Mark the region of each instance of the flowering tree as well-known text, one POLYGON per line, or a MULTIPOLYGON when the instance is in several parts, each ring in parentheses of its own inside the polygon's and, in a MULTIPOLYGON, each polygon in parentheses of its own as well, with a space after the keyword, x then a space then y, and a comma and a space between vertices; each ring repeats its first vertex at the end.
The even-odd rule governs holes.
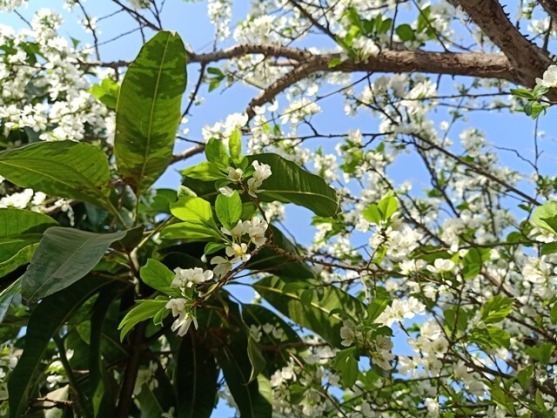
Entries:
POLYGON ((61 11, 39 10, 30 19, 23 0, 0 0, 0 7, 28 26, 20 30, 0 26, 0 188, 0 415, 14 417, 210 417, 219 401, 230 403, 241 417, 552 417, 556 415, 557 227, 556 178, 543 154, 552 151, 538 129, 538 120, 556 99, 557 73, 551 57, 557 10, 552 1, 540 0, 503 9, 497 0, 383 1, 255 0, 232 29, 232 13, 247 5, 225 0, 208 0, 208 14, 215 33, 212 52, 198 52, 163 24, 170 15, 199 5, 151 0, 106 0, 104 16, 93 16, 81 0, 65 0, 66 13, 76 13, 91 36, 89 45, 63 36, 61 11), (211 110, 202 99, 240 91, 252 95, 234 113, 196 133, 186 126, 211 110), (533 140, 485 136, 477 113, 526 124, 536 119, 533 140), (105 61, 102 56, 107 44, 139 34, 144 44, 134 60, 105 61), (301 207, 313 239, 304 245, 308 232, 290 231, 289 214, 291 206, 301 207), (181 183, 172 189, 156 187, 156 180, 171 167, 181 169, 181 183), (130 24, 118 37, 104 38, 99 28, 119 17, 130 24), (256 297, 240 295, 240 288, 250 288, 256 297), (192 147, 174 150, 176 139, 192 147))

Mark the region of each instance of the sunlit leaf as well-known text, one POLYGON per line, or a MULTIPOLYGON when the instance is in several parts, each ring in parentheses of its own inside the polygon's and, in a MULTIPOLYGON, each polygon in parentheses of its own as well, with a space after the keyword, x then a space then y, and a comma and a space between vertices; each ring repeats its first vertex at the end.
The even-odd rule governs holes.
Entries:
POLYGON ((105 207, 109 205, 108 200, 111 191, 110 184, 110 172, 106 154, 97 147, 90 144, 71 141, 64 141, 48 142, 42 141, 23 147, 0 152, 0 175, 18 186, 44 192, 50 195, 90 202, 105 207))
POLYGON ((114 151, 118 168, 125 181, 140 195, 166 170, 172 159, 172 153, 177 129, 181 119, 181 100, 186 84, 186 53, 183 42, 175 32, 160 31, 145 44, 137 57, 131 64, 127 70, 119 92, 116 116, 116 130, 114 144, 114 151))

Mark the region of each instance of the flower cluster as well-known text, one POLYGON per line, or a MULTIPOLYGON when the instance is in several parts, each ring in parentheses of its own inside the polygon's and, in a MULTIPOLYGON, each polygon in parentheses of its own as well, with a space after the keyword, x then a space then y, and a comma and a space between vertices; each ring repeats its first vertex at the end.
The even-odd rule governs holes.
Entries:
MULTIPOLYGON (((247 179, 247 192, 253 197, 257 197, 257 193, 262 185, 263 181, 270 177, 272 173, 270 166, 256 160, 251 163, 254 170, 252 175, 247 179)), ((241 183, 244 176, 244 170, 238 168, 228 167, 228 179, 235 183, 241 183)), ((220 192, 226 195, 230 195, 232 191, 229 187, 219 188, 220 192)))
POLYGON ((247 221, 239 221, 230 231, 224 227, 220 228, 224 234, 230 237, 228 244, 225 248, 226 257, 216 256, 211 259, 210 263, 216 266, 213 271, 217 277, 224 277, 232 268, 233 264, 238 263, 244 263, 250 260, 251 256, 250 249, 250 244, 255 250, 265 244, 266 240, 266 232, 268 225, 266 221, 258 217, 255 217, 247 221), (246 238, 250 240, 247 242, 242 242, 246 238))
POLYGON ((191 301, 192 293, 196 286, 209 281, 213 278, 213 272, 209 270, 204 270, 200 268, 193 268, 187 269, 177 268, 174 270, 175 276, 170 286, 179 290, 183 297, 176 298, 172 298, 166 303, 165 307, 171 311, 172 315, 176 318, 171 327, 172 331, 176 331, 179 336, 184 336, 187 332, 192 324, 197 330, 198 324, 194 309, 192 309, 190 301, 191 301))

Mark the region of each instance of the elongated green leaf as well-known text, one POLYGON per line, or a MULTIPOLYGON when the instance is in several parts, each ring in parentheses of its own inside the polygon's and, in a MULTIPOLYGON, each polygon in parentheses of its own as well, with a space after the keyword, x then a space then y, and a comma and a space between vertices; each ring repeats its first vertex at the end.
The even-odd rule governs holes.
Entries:
POLYGON ((118 168, 125 180, 139 195, 149 187, 165 170, 171 161, 176 132, 181 119, 181 98, 186 85, 186 52, 182 41, 176 33, 161 31, 143 46, 138 56, 127 70, 118 96, 114 150, 118 168))
POLYGON ((38 242, 25 247, 18 251, 15 255, 0 263, 0 278, 13 271, 19 267, 30 262, 35 251, 38 246, 38 242))
POLYGON ((202 225, 215 225, 214 222, 211 206, 209 202, 201 198, 193 196, 181 197, 177 202, 171 204, 170 207, 171 213, 176 217, 181 220, 199 224, 202 225))
POLYGON ((179 289, 171 287, 171 284, 176 274, 170 270, 170 269, 160 262, 154 259, 148 259, 147 264, 140 269, 141 279, 148 285, 154 289, 166 294, 179 296, 180 292, 179 289))
POLYGON ((23 278, 22 289, 22 296, 31 303, 61 290, 69 286, 86 275, 100 260, 110 245, 114 242, 125 237, 127 232, 123 231, 107 234, 98 234, 69 228, 57 227, 51 227, 45 233, 39 245, 23 278))
POLYGON ((2 322, 8 310, 13 299, 16 295, 20 293, 21 289, 21 278, 18 278, 9 286, 0 292, 0 323, 2 322))
POLYGON ((152 319, 163 309, 164 309, 168 299, 156 299, 154 300, 142 300, 128 312, 121 322, 118 328, 121 330, 120 338, 122 341, 125 336, 135 325, 148 319, 152 319))
POLYGON ((257 161, 267 164, 271 167, 272 175, 262 182, 261 190, 257 195, 262 201, 272 201, 277 200, 283 202, 296 204, 307 208, 320 216, 334 216, 339 209, 336 193, 322 178, 306 171, 293 162, 287 160, 275 154, 259 154, 250 156, 248 158, 250 162, 257 161))
POLYGON ((220 233, 218 227, 214 219, 210 203, 201 198, 193 196, 182 197, 176 202, 170 205, 171 214, 185 222, 169 225, 161 231, 161 237, 167 239, 174 239, 203 240, 209 238, 220 238, 220 233))
POLYGON ((336 347, 341 348, 340 330, 343 319, 336 311, 341 309, 354 318, 363 318, 365 314, 365 308, 363 304, 351 295, 333 286, 324 287, 314 291, 315 285, 310 283, 306 280, 272 277, 267 277, 254 284, 255 290, 274 307, 280 312, 299 324, 315 332, 336 347))
POLYGON ((91 277, 86 280, 81 281, 63 291, 44 299, 35 309, 32 314, 27 327, 24 351, 10 377, 8 383, 10 418, 19 418, 25 416, 31 394, 37 382, 36 378, 41 366, 41 361, 50 339, 58 330, 87 299, 109 282, 98 277, 91 277))
POLYGON ((249 383, 250 382, 254 381, 264 369, 266 365, 266 361, 262 354, 260 349, 257 343, 253 338, 249 337, 248 340, 248 345, 247 349, 248 357, 250 361, 252 368, 249 379, 249 383))
POLYGON ((217 348, 217 360, 223 371, 224 376, 234 400, 238 407, 242 417, 256 417, 260 418, 271 417, 272 413, 271 403, 263 380, 258 379, 250 382, 250 376, 252 368, 247 352, 247 337, 240 333, 231 336, 232 340, 230 344, 223 344, 217 348))
POLYGON ((294 261, 294 257, 299 253, 295 245, 287 239, 281 231, 271 225, 274 245, 283 250, 285 250, 280 253, 271 248, 264 247, 250 260, 246 266, 248 269, 268 272, 281 277, 291 277, 299 279, 311 278, 315 276, 312 270, 306 264, 301 261, 294 261), (285 255, 284 251, 292 254, 291 258, 285 255))
POLYGON ((183 222, 166 226, 161 232, 161 238, 171 240, 182 240, 190 242, 197 241, 205 241, 220 237, 220 235, 214 228, 210 228, 202 225, 188 222, 183 222))
MULTIPOLYGON (((227 174, 223 171, 219 164, 214 163, 212 162, 206 161, 200 163, 196 165, 185 169, 181 171, 182 174, 193 179, 204 181, 212 181, 227 178, 227 174)), ((214 184, 212 187, 212 191, 214 191, 214 184)))
POLYGON ((114 416, 115 412, 115 402, 113 401, 115 394, 111 391, 105 389, 110 387, 110 381, 107 377, 106 361, 101 354, 101 348, 104 331, 104 324, 111 305, 113 304, 115 299, 121 295, 121 291, 130 284, 120 281, 116 281, 104 287, 99 293, 99 297, 96 300, 92 309, 91 322, 89 338, 89 356, 88 360, 89 370, 89 377, 87 381, 87 395, 92 400, 94 415, 96 417, 114 416))
POLYGON ((107 207, 110 193, 110 173, 106 155, 97 147, 89 144, 70 141, 58 141, 56 142, 40 142, 20 148, 0 152, 0 175, 17 185, 44 192, 51 195, 80 200, 107 207))
POLYGON ((217 382, 219 372, 212 351, 208 350, 203 342, 196 339, 197 334, 190 332, 183 340, 180 346, 177 360, 176 375, 177 411, 178 418, 209 418, 216 404, 217 382))

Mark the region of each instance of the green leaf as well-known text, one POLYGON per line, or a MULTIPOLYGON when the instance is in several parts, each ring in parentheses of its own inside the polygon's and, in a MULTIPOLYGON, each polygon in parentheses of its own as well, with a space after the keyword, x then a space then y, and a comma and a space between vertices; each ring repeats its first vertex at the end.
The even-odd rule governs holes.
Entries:
POLYGON ((381 211, 379 209, 378 205, 374 203, 371 203, 370 205, 365 208, 362 212, 363 217, 368 221, 374 224, 380 224, 383 218, 382 215, 381 211))
POLYGON ((487 300, 482 306, 481 309, 481 318, 484 323, 489 324, 500 322, 510 314, 512 310, 512 299, 503 295, 497 295, 487 300))
POLYGON ((389 191, 381 200, 378 205, 378 209, 381 211, 384 220, 389 220, 398 208, 399 204, 398 199, 394 195, 393 191, 389 191))
POLYGON ((56 225, 56 221, 48 216, 43 214, 31 211, 12 208, 4 208, 0 210, 0 277, 29 262, 39 241, 42 237, 42 232, 51 226, 56 225))
POLYGON ((464 279, 472 279, 480 273, 483 263, 489 260, 490 254, 490 250, 488 249, 470 248, 462 260, 462 274, 464 279))
POLYGON ((211 415, 217 400, 217 381, 219 372, 212 351, 206 348, 206 342, 197 339, 198 333, 189 332, 183 339, 178 352, 176 370, 177 418, 209 418, 211 415))
POLYGON ((267 202, 276 200, 287 203, 293 203, 305 207, 320 216, 335 216, 339 209, 336 193, 322 178, 306 171, 293 162, 285 159, 275 154, 260 154, 256 155, 248 156, 250 163, 256 160, 262 163, 267 164, 271 167, 272 175, 262 182, 261 191, 257 193, 259 199, 267 202))
POLYGON ((374 322, 381 314, 386 308, 391 300, 392 300, 389 292, 383 287, 377 286, 375 290, 375 296, 367 308, 367 315, 366 320, 370 322, 374 322))
POLYGON ((0 174, 11 182, 21 187, 32 189, 56 196, 84 201, 106 207, 110 206, 108 199, 111 191, 110 184, 110 172, 106 155, 97 147, 89 144, 70 141, 42 142, 0 152, 0 174))
POLYGON ((551 359, 556 347, 555 344, 545 342, 543 343, 539 343, 535 346, 525 348, 526 354, 532 359, 539 362, 544 366, 550 363, 551 359))
POLYGON ((86 275, 101 259, 110 245, 125 236, 127 232, 123 231, 107 234, 99 234, 63 227, 51 227, 45 232, 44 236, 34 254, 30 264, 23 278, 22 287, 22 296, 31 303, 66 288, 86 275))
POLYGON ((476 343, 483 349, 498 348, 503 347, 508 348, 510 341, 510 334, 506 331, 498 327, 491 325, 481 328, 475 328, 472 332, 470 336, 470 341, 476 343))
POLYGON ((247 351, 249 360, 252 367, 249 379, 250 383, 255 380, 265 367, 266 362, 257 343, 253 338, 249 337, 248 342, 247 351))
POLYGON ((170 205, 171 213, 177 218, 186 222, 169 225, 161 231, 161 236, 166 239, 189 239, 191 240, 213 238, 220 238, 221 236, 218 228, 213 217, 213 213, 209 202, 201 198, 193 196, 182 197, 176 202, 170 205))
POLYGON ((275 249, 266 247, 261 248, 259 252, 251 258, 245 267, 251 270, 262 271, 282 277, 290 277, 300 279, 307 279, 315 277, 314 273, 307 264, 302 261, 297 261, 293 258, 298 255, 298 249, 293 243, 289 241, 279 229, 271 225, 270 226, 273 238, 273 244, 283 251, 276 251, 275 249), (286 253, 292 254, 290 257, 286 253))
POLYGON ((215 347, 217 351, 217 360, 222 369, 227 384, 242 417, 251 417, 264 418, 272 416, 272 408, 267 386, 264 378, 261 374, 258 379, 250 382, 250 378, 252 366, 248 357, 247 348, 247 338, 239 333, 230 336, 230 343, 215 347))
POLYGON ((557 234, 557 231, 548 221, 552 223, 550 220, 557 219, 557 202, 553 201, 549 201, 542 205, 535 208, 532 215, 530 222, 534 225, 540 228, 557 234))
POLYGON ((357 356, 357 347, 352 347, 338 351, 333 362, 333 366, 338 372, 341 378, 343 385, 350 389, 354 385, 358 377, 359 371, 357 356))
POLYGON ((227 174, 222 170, 222 167, 215 163, 206 161, 196 165, 197 166, 190 167, 181 171, 182 175, 189 177, 193 179, 205 181, 213 181, 227 178, 227 174))
POLYGON ((242 135, 240 129, 235 129, 230 136, 228 146, 229 144, 229 149, 230 157, 233 159, 237 159, 241 158, 241 146, 242 148, 241 137, 242 135))
POLYGON ((98 277, 90 277, 71 286, 63 291, 44 299, 34 310, 29 320, 26 332, 24 350, 8 381, 8 386, 10 413, 10 418, 23 418, 26 414, 32 392, 37 383, 37 379, 41 366, 41 361, 51 338, 66 321, 72 317, 73 313, 85 303, 90 296, 110 282, 98 277))
POLYGON ((214 222, 211 206, 209 202, 201 198, 193 196, 188 196, 186 197, 182 197, 176 202, 171 204, 170 208, 172 215, 181 220, 201 225, 211 226, 216 225, 214 222))
POLYGON ((140 418, 161 417, 164 412, 165 412, 162 408, 157 397, 150 388, 146 381, 142 386, 140 392, 134 396, 139 405, 141 413, 140 418))
POLYGON ((153 300, 148 299, 139 301, 125 316, 120 323, 118 327, 121 331, 119 336, 122 341, 126 335, 135 325, 148 319, 151 319, 157 315, 162 309, 166 309, 165 306, 168 301, 167 297, 153 300))
POLYGON ((208 227, 194 223, 188 222, 179 222, 181 223, 172 224, 162 229, 160 237, 163 239, 172 240, 183 240, 188 242, 203 241, 211 240, 217 238, 222 238, 218 232, 212 227, 208 227))
POLYGON ((398 26, 397 26, 396 30, 395 30, 401 41, 410 41, 415 40, 415 36, 414 31, 410 25, 408 24, 402 24, 398 26))
POLYGON ((150 258, 144 266, 140 270, 140 276, 144 283, 145 283, 154 289, 168 295, 174 295, 178 296, 180 293, 179 289, 171 287, 171 284, 174 279, 175 275, 170 269, 160 262, 154 259, 150 258))
POLYGON ((226 148, 223 143, 219 140, 215 138, 210 138, 205 147, 205 151, 206 159, 210 162, 223 165, 228 167, 229 161, 229 157, 226 151, 226 148))
POLYGON ((21 278, 19 278, 16 280, 6 288, 0 292, 0 324, 1 324, 6 315, 14 297, 15 297, 20 293, 21 289, 21 278))
POLYGON ((541 245, 541 249, 540 254, 543 255, 547 255, 557 253, 557 242, 551 242, 549 243, 544 243, 541 245))
POLYGON ((186 84, 186 53, 183 42, 175 32, 160 31, 143 46, 139 54, 129 67, 126 73, 120 89, 116 115, 116 131, 114 145, 114 151, 118 168, 125 181, 140 195, 165 171, 172 159, 172 153, 177 129, 181 119, 181 100, 186 84))
POLYGON ((94 97, 104 104, 110 109, 116 109, 119 90, 119 86, 117 82, 108 77, 104 78, 100 84, 94 84, 89 91, 94 97))
POLYGON ((226 228, 230 229, 234 227, 240 219, 242 212, 242 202, 238 192, 234 191, 230 197, 220 194, 217 196, 215 204, 215 211, 218 219, 226 228))
POLYGON ((531 99, 535 99, 536 97, 531 91, 531 90, 523 88, 519 88, 515 89, 510 89, 511 94, 518 97, 524 98, 529 100, 531 99))
POLYGON ((302 294, 308 289, 312 290, 316 286, 305 280, 300 280, 274 277, 267 277, 254 284, 255 290, 277 310, 299 324, 317 333, 332 345, 338 348, 342 347, 341 343, 340 330, 344 318, 337 312, 340 307, 349 316, 353 318, 365 318, 365 308, 362 303, 352 296, 336 287, 331 286, 315 289, 308 302, 302 302, 302 294))

